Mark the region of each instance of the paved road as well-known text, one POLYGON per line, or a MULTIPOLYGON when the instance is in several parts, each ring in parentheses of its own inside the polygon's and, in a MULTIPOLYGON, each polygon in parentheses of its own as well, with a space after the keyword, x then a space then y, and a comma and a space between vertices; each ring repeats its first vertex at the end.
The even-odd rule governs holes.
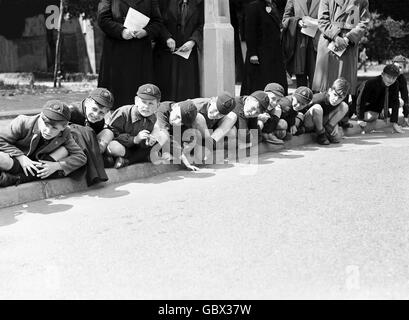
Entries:
POLYGON ((0 210, 0 298, 81 298, 194 299, 350 298, 409 298, 409 198, 407 174, 409 163, 409 132, 403 136, 379 133, 360 137, 346 138, 344 145, 321 148, 311 145, 294 150, 261 156, 258 164, 227 165, 219 168, 208 168, 199 173, 176 172, 141 181, 0 210))

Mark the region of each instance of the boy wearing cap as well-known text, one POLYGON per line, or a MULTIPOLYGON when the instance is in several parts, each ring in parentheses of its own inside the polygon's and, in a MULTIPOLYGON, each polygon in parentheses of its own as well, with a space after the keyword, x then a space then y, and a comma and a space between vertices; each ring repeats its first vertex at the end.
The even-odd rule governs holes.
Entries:
POLYGON ((114 100, 113 95, 107 89, 101 88, 96 88, 91 92, 87 98, 80 102, 73 103, 69 106, 71 113, 70 128, 74 139, 87 155, 86 175, 86 179, 89 186, 96 183, 107 181, 108 177, 105 171, 104 164, 104 160, 102 155, 105 151, 108 143, 113 139, 113 132, 107 128, 105 121, 106 114, 113 108, 114 100))
POLYGON ((227 136, 235 136, 234 126, 237 120, 237 116, 233 111, 235 107, 235 99, 228 92, 224 92, 218 96, 205 99, 201 98, 192 100, 198 108, 198 113, 204 117, 197 117, 197 128, 205 140, 209 140, 213 149, 216 149, 216 144, 227 136), (210 130, 214 131, 211 133, 208 131, 210 130))
POLYGON ((276 83, 270 83, 265 87, 264 92, 266 92, 270 100, 270 103, 268 107, 266 112, 258 116, 258 124, 262 132, 262 136, 264 141, 268 143, 281 145, 285 142, 277 137, 284 137, 287 129, 287 124, 285 120, 281 119, 282 112, 281 108, 279 104, 280 99, 284 98, 285 94, 284 88, 280 84, 276 83))
POLYGON ((237 116, 237 120, 236 125, 238 132, 238 148, 242 149, 253 146, 254 139, 258 139, 258 134, 256 138, 252 133, 253 129, 259 131, 260 128, 258 118, 261 114, 265 113, 270 103, 270 100, 267 94, 263 91, 257 91, 248 96, 237 97, 235 102, 236 106, 234 110, 237 116), (250 139, 249 143, 247 141, 250 139))
POLYGON ((359 93, 357 98, 356 109, 358 117, 358 122, 364 134, 367 131, 372 131, 368 128, 368 124, 371 125, 379 118, 382 112, 383 112, 384 117, 386 123, 390 107, 392 110, 390 121, 395 132, 400 133, 405 133, 398 124, 399 100, 399 84, 397 83, 397 79, 400 74, 399 68, 393 64, 390 64, 385 66, 381 75, 364 82, 358 90, 359 93))
POLYGON ((66 176, 84 165, 87 159, 84 153, 74 140, 71 135, 69 127, 67 126, 70 119, 70 111, 67 105, 60 101, 50 101, 45 104, 41 113, 35 116, 19 116, 11 122, 9 126, 0 127, 0 186, 4 187, 10 185, 17 183, 22 183, 44 178, 66 176), (58 156, 62 146, 69 154, 63 158, 58 156))
POLYGON ((116 158, 114 167, 118 169, 134 163, 141 162, 150 161, 150 151, 152 146, 156 143, 156 139, 151 134, 154 128, 156 121, 156 113, 160 103, 161 93, 158 87, 152 84, 146 84, 139 87, 135 100, 135 104, 121 107, 113 113, 109 126, 114 134, 114 139, 108 144, 106 153, 108 157, 116 158))
POLYGON ((282 126, 287 128, 287 131, 281 130, 281 135, 278 137, 282 139, 286 137, 289 132, 292 135, 299 135, 303 133, 303 129, 302 125, 304 118, 302 111, 307 108, 310 104, 312 100, 313 96, 313 92, 307 87, 302 86, 296 89, 292 95, 280 99, 278 103, 282 111, 281 118, 284 121, 282 126))
POLYGON ((331 87, 327 92, 314 94, 310 107, 304 116, 304 128, 311 133, 314 129, 317 134, 317 142, 322 145, 328 145, 331 143, 339 143, 340 141, 338 137, 338 122, 348 113, 348 105, 344 100, 350 92, 350 84, 345 78, 340 78, 335 80, 331 87))
POLYGON ((162 102, 157 113, 157 122, 153 133, 151 134, 156 137, 156 139, 162 149, 162 159, 167 161, 175 158, 180 160, 184 164, 186 168, 192 171, 200 171, 197 167, 192 165, 189 161, 187 155, 192 150, 188 145, 188 141, 183 141, 182 137, 187 130, 194 129, 199 127, 197 118, 202 118, 200 122, 205 122, 204 117, 198 113, 196 106, 191 99, 177 103, 169 101, 162 102))
POLYGON ((400 72, 399 77, 398 75, 397 81, 399 86, 400 98, 400 107, 403 107, 404 123, 405 126, 409 126, 409 101, 408 86, 406 78, 404 74, 403 73, 404 67, 405 69, 407 62, 407 60, 404 56, 400 55, 395 57, 394 58, 392 62, 399 68, 400 72))

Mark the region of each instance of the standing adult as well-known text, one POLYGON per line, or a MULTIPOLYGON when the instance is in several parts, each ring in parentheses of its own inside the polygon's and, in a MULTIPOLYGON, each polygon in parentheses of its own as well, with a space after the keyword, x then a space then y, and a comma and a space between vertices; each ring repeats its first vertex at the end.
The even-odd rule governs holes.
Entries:
POLYGON ((351 85, 351 94, 355 94, 357 83, 358 49, 358 44, 366 32, 370 18, 370 14, 368 8, 368 0, 321 0, 319 11, 319 29, 322 33, 319 41, 317 55, 317 60, 313 83, 313 90, 322 92, 326 91, 337 78, 342 77, 346 79, 351 85), (335 47, 336 54, 328 48, 330 44, 335 47), (345 49, 340 58, 338 55, 345 49))
POLYGON ((288 87, 286 75, 281 46, 280 32, 281 20, 279 12, 275 3, 271 0, 255 0, 248 5, 246 9, 246 17, 245 26, 247 50, 245 66, 245 72, 241 91, 241 95, 248 95, 258 90, 263 90, 266 85, 273 82, 278 83, 284 87, 286 94, 288 87))
POLYGON ((314 34, 307 35, 302 32, 302 30, 313 30, 318 28, 318 12, 320 0, 288 0, 283 17, 283 28, 287 29, 292 21, 296 27, 295 38, 295 42, 293 58, 291 60, 291 66, 288 71, 296 75, 297 87, 303 86, 312 87, 313 78, 316 64, 317 48, 320 35, 318 30, 314 36, 311 36, 314 34))
POLYGON ((124 105, 132 104, 138 88, 143 84, 153 82, 153 61, 151 40, 160 34, 162 21, 157 0, 101 0, 98 9, 98 24, 105 34, 104 44, 101 62, 100 72, 97 86, 106 88, 113 93, 115 100, 114 110, 124 105), (129 8, 135 9, 151 19, 145 28, 138 30, 131 30, 124 27, 124 24, 129 8))
POLYGON ((199 97, 200 92, 199 52, 202 48, 203 40, 204 12, 204 0, 161 0, 160 5, 164 23, 160 36, 157 41, 154 52, 154 61, 156 82, 160 88, 162 93, 162 100, 173 101, 182 101, 199 97), (173 53, 178 50, 186 53, 191 51, 189 58, 187 59, 173 53))

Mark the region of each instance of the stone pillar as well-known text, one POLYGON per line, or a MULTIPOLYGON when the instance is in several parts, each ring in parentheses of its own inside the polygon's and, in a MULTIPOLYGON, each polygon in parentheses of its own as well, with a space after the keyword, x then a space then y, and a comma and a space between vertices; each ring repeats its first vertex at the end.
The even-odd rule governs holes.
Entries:
POLYGON ((235 68, 234 45, 234 30, 230 22, 229 0, 205 0, 205 18, 204 33, 203 58, 202 96, 207 97, 215 96, 224 91, 230 92, 233 96, 235 93, 235 68))

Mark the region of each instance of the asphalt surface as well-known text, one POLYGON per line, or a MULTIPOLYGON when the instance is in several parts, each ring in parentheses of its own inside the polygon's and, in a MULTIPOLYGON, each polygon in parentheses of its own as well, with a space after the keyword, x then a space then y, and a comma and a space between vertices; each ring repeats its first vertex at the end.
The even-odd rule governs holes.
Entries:
POLYGON ((248 164, 231 164, 207 168, 198 173, 176 172, 144 180, 0 210, 0 299, 21 298, 54 299, 282 299, 288 298, 307 299, 381 299, 409 299, 409 192, 407 174, 409 163, 409 131, 402 135, 383 133, 347 138, 343 144, 326 147, 311 145, 283 152, 264 155, 248 164))

